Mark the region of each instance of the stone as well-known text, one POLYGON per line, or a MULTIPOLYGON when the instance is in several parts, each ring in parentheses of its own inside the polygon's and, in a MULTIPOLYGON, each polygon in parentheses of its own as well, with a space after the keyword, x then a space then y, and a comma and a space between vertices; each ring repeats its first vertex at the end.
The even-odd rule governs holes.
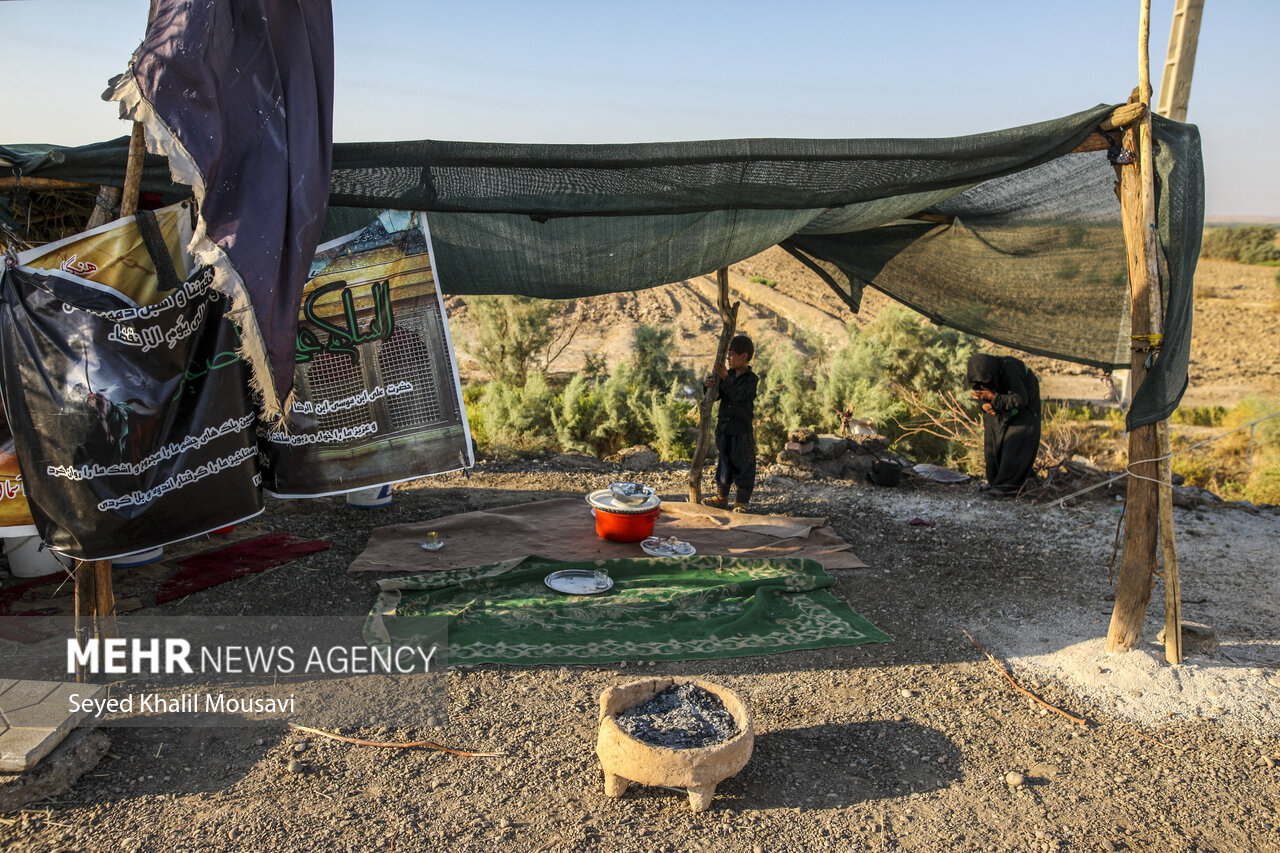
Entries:
POLYGON ((845 439, 841 437, 829 434, 822 434, 817 437, 815 451, 818 456, 824 458, 833 458, 845 452, 849 447, 849 442, 845 439))
POLYGON ((295 774, 300 774, 304 772, 304 765, 299 761, 295 759, 291 759, 288 763, 286 768, 288 773, 295 774))
POLYGON ((787 443, 783 446, 785 451, 790 451, 798 456, 810 454, 815 449, 815 442, 798 442, 792 441, 787 443))
POLYGON ((75 729, 33 767, 22 772, 13 774, 0 774, 0 814, 16 811, 35 801, 60 795, 68 790, 82 775, 95 767, 111 746, 108 737, 98 729, 84 727, 75 729))
MULTIPOLYGON (((1220 645, 1218 636, 1212 627, 1204 624, 1183 620, 1181 624, 1183 655, 1196 654, 1210 656, 1216 654, 1219 650, 1220 645)), ((1157 636, 1157 643, 1163 645, 1165 641, 1165 631, 1162 627, 1157 636)))
POLYGON ((784 477, 801 482, 813 480, 815 475, 812 471, 798 466, 776 464, 769 467, 766 472, 771 475, 784 477))
POLYGON ((852 472, 856 475, 862 475, 869 474, 876 459, 871 454, 849 453, 844 456, 842 460, 846 471, 852 472))
POLYGON ((788 448, 781 451, 777 454, 776 462, 785 465, 804 465, 808 464, 810 460, 800 451, 788 448))
POLYGON ((1010 771, 1005 775, 1004 780, 1005 784, 1012 788, 1018 788, 1026 784, 1026 778, 1022 773, 1015 771, 1010 771))
POLYGON ((595 457, 575 452, 570 452, 555 456, 549 461, 553 468, 602 472, 609 469, 609 464, 595 457))
POLYGON ((105 696, 106 686, 65 682, 5 679, 0 694, 0 772, 19 772, 30 769, 52 752, 88 714, 89 701, 105 696), (76 696, 80 710, 72 711, 72 696, 76 696))
POLYGON ((654 469, 660 462, 658 454, 645 445, 637 445, 620 451, 609 457, 607 461, 614 462, 626 470, 645 471, 654 469))

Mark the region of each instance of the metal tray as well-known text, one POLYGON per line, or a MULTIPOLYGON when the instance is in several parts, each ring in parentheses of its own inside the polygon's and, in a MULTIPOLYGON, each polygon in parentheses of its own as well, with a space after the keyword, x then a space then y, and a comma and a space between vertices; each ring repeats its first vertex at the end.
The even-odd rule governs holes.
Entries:
POLYGON ((640 543, 643 551, 647 554, 654 557, 682 557, 693 556, 696 552, 696 548, 691 544, 673 537, 666 538, 662 537, 648 537, 640 543))
POLYGON ((613 578, 607 578, 607 585, 602 588, 596 586, 595 575, 594 571, 578 569, 567 569, 554 572, 544 578, 545 585, 555 591, 566 594, 575 595, 592 595, 599 594, 609 591, 613 586, 613 578))

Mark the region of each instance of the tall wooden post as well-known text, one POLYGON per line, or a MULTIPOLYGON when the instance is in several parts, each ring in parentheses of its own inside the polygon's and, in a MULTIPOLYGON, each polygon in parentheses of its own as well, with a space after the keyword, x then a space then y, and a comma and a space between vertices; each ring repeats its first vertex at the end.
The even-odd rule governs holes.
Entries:
MULTIPOLYGON (((701 502, 701 488, 703 467, 710 443, 710 428, 712 408, 718 394, 718 385, 713 384, 705 392, 700 404, 699 435, 693 456, 689 477, 689 503, 701 502)), ((730 305, 728 295, 728 267, 717 270, 717 281, 719 288, 718 306, 723 325, 718 343, 714 366, 723 363, 735 330, 740 302, 730 305)))
MULTIPOLYGON (((117 637, 117 631, 111 560, 77 561, 74 570, 75 594, 75 637, 83 648, 90 640, 117 637)), ((121 218, 134 215, 138 205, 145 151, 145 136, 142 124, 135 122, 132 130, 124 186, 121 196, 121 218)), ((84 681, 84 673, 77 670, 77 681, 84 681)))
MULTIPOLYGON (((1138 645, 1150 598, 1160 536, 1161 489, 1169 490, 1168 463, 1156 461, 1167 449, 1167 424, 1150 424, 1131 431, 1129 441, 1130 478, 1127 485, 1125 538, 1115 604, 1107 639, 1107 652, 1126 652, 1138 645)), ((1124 148, 1136 153, 1132 163, 1120 167, 1120 193, 1130 281, 1132 334, 1136 338, 1160 333, 1162 323, 1155 230, 1154 164, 1150 104, 1151 94, 1148 47, 1150 26, 1150 0, 1142 0, 1139 45, 1139 85, 1134 97, 1145 107, 1142 117, 1124 133, 1124 148)), ((1132 358, 1133 387, 1137 388, 1145 378, 1147 353, 1135 347, 1132 358)), ((1170 494, 1165 547, 1173 551, 1171 495, 1170 494)), ((1176 559, 1171 562, 1176 577, 1176 559)), ((1172 632, 1180 637, 1180 628, 1172 632)))

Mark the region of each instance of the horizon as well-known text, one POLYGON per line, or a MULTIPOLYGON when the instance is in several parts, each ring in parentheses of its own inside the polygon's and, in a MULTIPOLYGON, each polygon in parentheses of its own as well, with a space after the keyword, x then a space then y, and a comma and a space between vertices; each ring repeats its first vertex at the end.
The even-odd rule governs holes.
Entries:
MULTIPOLYGON (((627 4, 593 5, 582 0, 550 0, 541 4, 488 0, 453 5, 370 0, 335 6, 335 142, 421 139, 589 144, 761 137, 823 138, 946 137, 996 130, 1064 116, 1103 103, 1121 103, 1137 83, 1138 3, 1084 0, 1066 7, 981 0, 963 4, 926 0, 905 16, 879 4, 798 2, 783 11, 761 0, 686 2, 651 0, 639 13, 627 4)), ((1228 5, 1205 4, 1187 119, 1201 128, 1206 178, 1206 221, 1280 221, 1280 113, 1258 108, 1261 86, 1280 80, 1280 62, 1269 42, 1280 29, 1280 2, 1244 0, 1228 5)), ((1 142, 81 145, 127 135, 129 128, 100 97, 110 77, 124 71, 145 30, 147 1, 9 0, 0 9, 17 68, 39 68, 38 84, 9 93, 10 115, 24 117, 20 132, 11 118, 1 142)), ((1175 0, 1152 0, 1150 47, 1153 100, 1157 101, 1175 0)))

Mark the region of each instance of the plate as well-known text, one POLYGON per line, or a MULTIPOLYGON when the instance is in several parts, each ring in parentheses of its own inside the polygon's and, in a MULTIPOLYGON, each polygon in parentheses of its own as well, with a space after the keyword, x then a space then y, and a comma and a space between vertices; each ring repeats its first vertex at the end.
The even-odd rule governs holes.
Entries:
POLYGON ((653 497, 654 493, 650 487, 638 483, 625 481, 612 483, 608 487, 615 500, 626 506, 638 506, 653 497))
POLYGON ((662 537, 649 537, 640 543, 643 551, 650 556, 659 557, 686 557, 696 554, 696 548, 691 544, 675 537, 666 538, 662 537))
POLYGON ((544 578, 545 585, 555 591, 572 595, 591 595, 604 593, 613 587, 613 578, 606 578, 608 584, 602 588, 597 588, 594 571, 577 569, 567 569, 554 572, 544 578))
POLYGON ((620 501, 608 488, 589 493, 586 497, 587 503, 593 507, 615 513, 630 515, 638 515, 650 513, 661 505, 661 500, 657 495, 652 493, 637 504, 626 504, 620 501))

